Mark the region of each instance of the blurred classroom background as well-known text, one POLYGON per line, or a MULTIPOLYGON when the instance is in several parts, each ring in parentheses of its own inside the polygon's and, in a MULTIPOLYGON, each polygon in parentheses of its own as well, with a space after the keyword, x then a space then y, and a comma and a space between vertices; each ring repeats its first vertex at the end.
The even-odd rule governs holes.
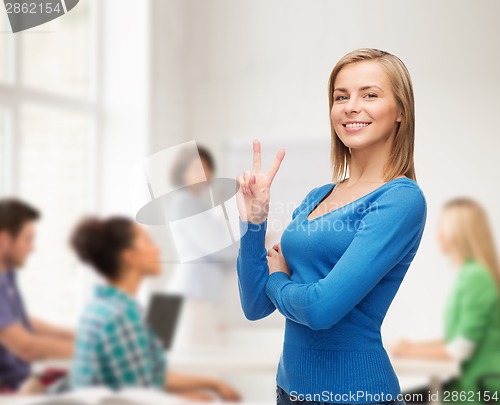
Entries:
MULTIPOLYGON (((80 264, 68 247, 68 234, 81 215, 138 214, 129 196, 129 170, 135 163, 167 148, 192 141, 209 148, 218 166, 214 178, 233 179, 252 165, 252 139, 261 140, 264 169, 269 166, 279 148, 286 148, 286 155, 273 185, 271 214, 275 226, 268 235, 269 246, 278 241, 292 211, 310 189, 330 181, 330 135, 327 82, 331 69, 344 54, 359 47, 377 47, 399 56, 411 72, 416 100, 416 174, 429 203, 427 225, 418 253, 386 317, 382 330, 385 343, 401 338, 432 339, 443 335, 443 306, 456 274, 447 258, 440 253, 436 241, 437 215, 444 201, 456 196, 470 196, 480 201, 489 213, 494 232, 500 225, 498 182, 500 135, 496 120, 500 102, 500 50, 495 41, 500 37, 499 2, 429 1, 360 1, 342 2, 323 0, 305 3, 300 1, 186 0, 83 0, 65 16, 31 30, 15 34, 9 33, 7 16, 0 12, 0 196, 19 196, 41 210, 43 217, 37 228, 36 250, 20 274, 22 291, 29 311, 42 319, 73 328, 96 280, 90 270, 80 264)), ((247 353, 257 353, 266 345, 278 358, 285 318, 277 312, 255 323, 244 318, 239 302, 236 268, 237 244, 232 269, 225 271, 221 339, 222 344, 243 347, 247 353)), ((239 371, 221 370, 220 374, 252 400, 274 400, 275 370, 254 366, 239 371)), ((167 291, 176 263, 168 226, 146 224, 147 229, 162 248, 163 275, 141 291, 144 301, 152 292, 167 291)))

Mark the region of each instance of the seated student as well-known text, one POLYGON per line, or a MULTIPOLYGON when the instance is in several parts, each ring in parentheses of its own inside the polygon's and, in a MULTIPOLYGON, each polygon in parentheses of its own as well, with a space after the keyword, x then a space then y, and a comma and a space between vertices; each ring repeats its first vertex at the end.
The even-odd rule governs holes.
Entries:
POLYGON ((239 394, 222 381, 212 378, 189 376, 166 371, 165 352, 159 340, 151 329, 146 325, 142 310, 135 298, 141 282, 145 277, 157 275, 161 272, 158 248, 154 245, 144 228, 125 217, 112 217, 108 219, 87 218, 77 226, 71 238, 71 244, 82 261, 89 264, 107 281, 106 285, 96 286, 94 298, 85 309, 80 321, 77 333, 74 359, 70 376, 70 384, 72 388, 78 388, 99 385, 104 385, 112 389, 118 389, 128 386, 138 386, 158 388, 192 399, 204 400, 217 399, 207 391, 212 391, 225 400, 236 401, 240 400, 239 394))
POLYGON ((71 358, 73 352, 74 336, 72 332, 61 329, 28 316, 25 309, 21 295, 16 282, 16 273, 23 265, 34 247, 35 221, 41 216, 36 209, 17 199, 0 199, 0 393, 13 392, 19 389, 30 375, 30 363, 34 361, 49 358, 71 358))
MULTIPOLYGON (((439 245, 443 253, 453 261, 459 271, 445 309, 445 339, 427 342, 415 342, 404 340, 394 345, 391 350, 394 356, 399 356, 445 360, 455 359, 461 363, 460 376, 445 383, 443 389, 437 393, 440 401, 458 404, 484 403, 489 395, 496 403, 500 398, 500 270, 493 238, 485 211, 477 202, 468 198, 456 198, 446 203, 440 216, 438 236, 439 245), (484 387, 480 384, 484 378, 484 387), (491 379, 486 379, 491 374, 491 379)), ((430 403, 429 393, 436 396, 436 392, 429 392, 429 386, 406 393, 407 403, 430 403)))

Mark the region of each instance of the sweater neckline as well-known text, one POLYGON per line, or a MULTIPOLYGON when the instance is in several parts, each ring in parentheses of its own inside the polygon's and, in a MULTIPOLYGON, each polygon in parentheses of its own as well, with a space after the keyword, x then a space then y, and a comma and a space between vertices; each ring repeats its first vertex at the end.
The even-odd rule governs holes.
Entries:
POLYGON ((306 212, 305 219, 306 223, 311 223, 318 219, 322 218, 328 215, 350 206, 366 198, 390 184, 399 181, 407 181, 414 182, 413 180, 406 177, 398 177, 400 178, 393 179, 385 183, 368 193, 340 207, 338 207, 318 217, 309 220, 308 217, 328 195, 332 192, 336 185, 335 183, 328 183, 327 191, 318 201, 310 211, 306 212))

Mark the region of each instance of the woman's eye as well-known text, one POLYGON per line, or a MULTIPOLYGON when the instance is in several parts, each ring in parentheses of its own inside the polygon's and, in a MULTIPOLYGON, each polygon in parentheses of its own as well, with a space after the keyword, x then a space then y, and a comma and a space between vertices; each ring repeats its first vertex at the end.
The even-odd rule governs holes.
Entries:
MULTIPOLYGON (((342 95, 335 97, 335 101, 342 101, 346 99, 348 97, 343 95, 342 95)), ((365 97, 374 98, 379 97, 374 93, 369 93, 365 95, 367 96, 365 97)))

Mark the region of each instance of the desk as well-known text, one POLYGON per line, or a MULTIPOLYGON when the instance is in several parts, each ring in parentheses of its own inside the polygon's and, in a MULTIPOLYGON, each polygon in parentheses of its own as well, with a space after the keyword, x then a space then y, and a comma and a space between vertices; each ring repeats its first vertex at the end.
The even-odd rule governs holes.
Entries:
MULTIPOLYGON (((188 351, 175 351, 167 353, 168 361, 173 370, 185 372, 230 373, 275 373, 277 368, 282 348, 258 346, 237 346, 229 345, 224 347, 193 348, 188 351)), ((460 372, 459 362, 451 361, 424 360, 398 357, 391 357, 390 360, 397 375, 424 376, 430 378, 430 389, 432 394, 441 390, 443 382, 450 378, 458 376, 460 372)))
MULTIPOLYGON (((191 373, 217 373, 233 375, 240 374, 276 373, 281 351, 281 347, 277 345, 240 345, 230 344, 222 347, 216 346, 197 347, 189 349, 167 352, 168 368, 173 371, 191 373)), ((430 378, 430 384, 431 394, 441 390, 442 383, 448 379, 459 375, 460 369, 458 362, 448 361, 423 360, 397 357, 390 359, 397 376, 424 376, 430 378)), ((35 369, 51 366, 69 366, 68 362, 43 362, 36 364, 35 369)))

